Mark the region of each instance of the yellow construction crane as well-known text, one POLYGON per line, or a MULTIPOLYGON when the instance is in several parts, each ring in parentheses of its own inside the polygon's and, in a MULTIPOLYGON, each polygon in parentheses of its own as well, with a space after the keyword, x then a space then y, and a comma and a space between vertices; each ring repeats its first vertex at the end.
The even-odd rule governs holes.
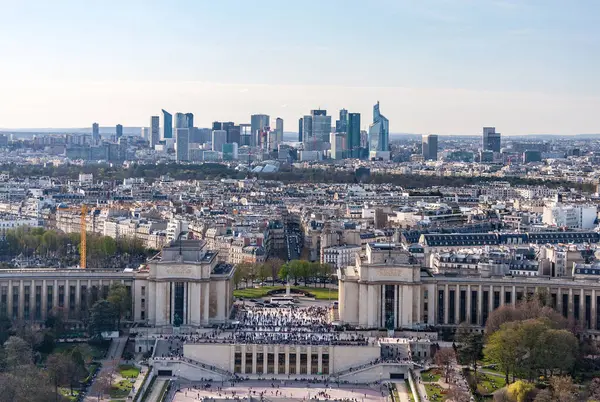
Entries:
POLYGON ((87 211, 87 205, 83 204, 81 207, 80 227, 80 268, 85 269, 87 265, 86 263, 87 261, 86 255, 87 253, 87 246, 86 242, 87 234, 87 225, 86 221, 87 211))

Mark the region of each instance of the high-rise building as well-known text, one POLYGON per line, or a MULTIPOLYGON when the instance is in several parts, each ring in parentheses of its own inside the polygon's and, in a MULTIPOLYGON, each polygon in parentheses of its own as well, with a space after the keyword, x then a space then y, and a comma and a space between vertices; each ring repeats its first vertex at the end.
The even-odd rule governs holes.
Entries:
POLYGON ((303 142, 303 118, 300 118, 299 121, 298 142, 303 142))
POLYGON ((240 145, 240 126, 238 125, 227 126, 227 142, 230 143, 235 143, 239 145, 240 145))
POLYGON ((182 128, 188 128, 187 122, 187 118, 186 114, 179 112, 175 114, 175 123, 174 127, 175 129, 182 128))
POLYGON ((163 115, 163 134, 162 139, 168 139, 173 138, 173 118, 171 114, 163 109, 162 111, 163 115))
POLYGON ((222 128, 222 123, 220 122, 216 121, 212 123, 212 130, 221 130, 222 128))
POLYGON ((100 141, 99 124, 97 123, 93 123, 92 128, 92 139, 95 144, 99 143, 100 141))
POLYGON ((348 120, 348 111, 345 109, 341 109, 339 113, 339 120, 336 121, 336 130, 334 130, 338 133, 343 132, 347 132, 348 120))
POLYGON ((187 113, 185 114, 186 122, 186 126, 188 129, 192 129, 194 126, 194 117, 193 113, 187 113))
POLYGON ((328 149, 331 130, 331 116, 327 116, 326 110, 316 109, 318 110, 311 110, 311 114, 303 117, 303 147, 305 151, 322 151, 328 149))
POLYGON ((237 160, 238 158, 238 144, 236 143, 227 143, 222 145, 223 159, 224 161, 228 161, 237 160))
POLYGON ((121 124, 117 124, 116 127, 116 138, 117 140, 123 136, 123 126, 121 124))
POLYGON ((495 132, 495 127, 483 127, 482 146, 482 150, 487 151, 500 152, 501 146, 501 134, 495 132))
POLYGON ((176 159, 178 162, 189 161, 189 134, 190 130, 187 128, 175 128, 176 138, 176 159))
POLYGON ((279 117, 276 118, 275 133, 275 142, 273 150, 274 149, 278 149, 278 146, 283 143, 284 123, 283 119, 279 117))
POLYGON ((373 124, 370 125, 369 130, 369 157, 374 158, 389 156, 384 154, 385 152, 389 152, 389 120, 380 113, 379 101, 373 108, 373 124))
POLYGON ((251 125, 249 124, 241 124, 239 125, 240 133, 240 140, 239 145, 242 146, 250 146, 252 139, 251 125))
POLYGON ((349 113, 348 117, 347 132, 347 139, 348 157, 353 158, 360 158, 362 154, 360 150, 361 146, 360 135, 360 130, 361 118, 360 113, 349 113))
POLYGON ((222 152, 223 150, 223 145, 227 143, 227 132, 224 130, 213 130, 212 133, 212 149, 213 151, 222 152))
POLYGON ((155 148, 154 147, 160 140, 160 120, 159 116, 151 116, 151 120, 149 138, 149 143, 151 148, 155 148))
POLYGON ((425 161, 430 160, 437 161, 438 153, 438 136, 434 134, 428 135, 422 135, 422 155, 425 161))
POLYGON ((252 137, 251 142, 252 140, 251 146, 260 146, 256 139, 261 138, 257 135, 260 130, 264 130, 265 127, 270 127, 270 118, 268 115, 260 114, 251 115, 251 127, 252 137))
POLYGON ((337 160, 346 158, 348 153, 347 142, 347 132, 332 132, 330 135, 331 150, 330 152, 331 158, 337 160))

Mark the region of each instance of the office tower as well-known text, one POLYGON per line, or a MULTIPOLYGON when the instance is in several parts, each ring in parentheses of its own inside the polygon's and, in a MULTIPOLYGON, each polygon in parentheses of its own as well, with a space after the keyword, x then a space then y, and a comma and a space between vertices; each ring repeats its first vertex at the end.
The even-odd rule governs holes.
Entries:
POLYGON ((268 115, 259 114, 255 115, 251 115, 251 132, 252 130, 251 146, 261 146, 256 140, 260 138, 258 135, 259 130, 263 130, 266 127, 270 127, 270 118, 268 115))
POLYGON ((284 122, 283 119, 278 117, 277 119, 276 117, 275 134, 275 140, 274 149, 277 149, 279 145, 283 143, 284 122))
POLYGON ((194 126, 194 117, 193 113, 187 113, 185 114, 186 122, 186 127, 191 130, 194 126))
POLYGON ((222 152, 223 145, 227 143, 227 132, 224 130, 213 130, 212 133, 212 149, 213 151, 222 152))
POLYGON ((242 146, 250 146, 252 134, 251 133, 251 125, 249 124, 241 124, 239 125, 240 133, 240 140, 239 145, 242 146))
POLYGON ((175 129, 182 128, 187 128, 187 118, 185 114, 179 112, 175 114, 175 123, 174 127, 175 129))
POLYGON ((341 109, 339 113, 339 120, 336 121, 336 128, 335 132, 347 132, 348 120, 348 111, 345 109, 341 109))
POLYGON ((298 142, 303 142, 303 118, 300 118, 299 121, 298 142))
POLYGON ((236 143, 227 143, 222 145, 223 159, 224 161, 228 161, 237 160, 238 158, 238 144, 236 143))
POLYGON ((337 160, 346 158, 348 153, 347 148, 347 132, 331 132, 330 135, 331 150, 330 152, 331 158, 337 160))
POLYGON ((93 123, 92 128, 92 138, 93 142, 97 144, 98 143, 100 142, 99 125, 98 123, 93 123))
POLYGON ((352 158, 361 158, 361 153, 360 149, 361 147, 360 134, 360 130, 361 118, 360 113, 349 113, 347 122, 348 121, 346 129, 347 135, 347 146, 348 150, 347 157, 352 158))
POLYGON ((380 113, 379 102, 373 107, 373 124, 370 125, 369 130, 369 156, 372 158, 385 156, 383 153, 389 151, 389 120, 380 113))
POLYGON ((163 109, 162 111, 163 115, 163 134, 162 139, 168 139, 173 138, 173 118, 171 114, 163 109))
POLYGON ((147 127, 142 127, 141 130, 140 134, 142 139, 149 140, 149 128, 147 127))
POLYGON ((328 148, 331 130, 331 116, 327 116, 327 111, 318 109, 316 110, 311 110, 311 115, 303 116, 303 125, 302 129, 303 139, 303 147, 305 151, 322 151, 328 148))
POLYGON ((484 151, 500 152, 501 146, 501 134, 496 132, 494 127, 483 127, 482 147, 484 151))
POLYGON ((189 134, 190 130, 187 128, 175 128, 176 140, 176 159, 178 162, 189 161, 189 134))
POLYGON ((437 161, 438 147, 438 136, 433 134, 428 135, 422 135, 422 155, 425 161, 430 160, 437 161))
POLYGON ((212 130, 221 130, 222 128, 222 123, 220 122, 216 121, 212 123, 212 130))
POLYGON ((154 147, 160 140, 160 120, 159 116, 151 116, 151 120, 149 136, 149 143, 151 148, 155 148, 154 147))
POLYGON ((122 137, 123 133, 123 126, 121 124, 117 124, 116 127, 116 138, 117 140, 122 137))
POLYGON ((232 124, 231 122, 232 126, 227 126, 226 132, 227 130, 227 142, 230 143, 235 143, 239 145, 240 143, 240 127, 238 124, 237 126, 232 124))

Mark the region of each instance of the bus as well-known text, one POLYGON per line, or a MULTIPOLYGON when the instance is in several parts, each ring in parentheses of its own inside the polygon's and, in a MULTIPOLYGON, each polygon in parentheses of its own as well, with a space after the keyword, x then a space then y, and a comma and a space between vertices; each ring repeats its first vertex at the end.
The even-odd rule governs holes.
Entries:
POLYGON ((271 304, 284 305, 291 305, 295 303, 295 301, 293 297, 285 296, 276 296, 278 297, 273 297, 269 300, 271 304))

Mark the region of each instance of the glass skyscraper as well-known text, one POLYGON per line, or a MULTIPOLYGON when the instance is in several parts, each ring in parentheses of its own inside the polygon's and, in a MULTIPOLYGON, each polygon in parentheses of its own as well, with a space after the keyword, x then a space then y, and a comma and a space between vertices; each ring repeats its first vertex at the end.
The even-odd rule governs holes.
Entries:
POLYGON ((163 109, 162 111, 163 115, 163 139, 168 139, 173 138, 173 118, 171 114, 163 109))
POLYGON ((370 125, 369 130, 369 151, 372 157, 378 152, 382 152, 389 151, 389 120, 380 113, 379 102, 373 107, 373 124, 370 125))
POLYGON ((347 132, 347 137, 348 157, 353 158, 360 158, 361 156, 360 147, 361 149, 360 134, 360 123, 361 118, 360 113, 349 113, 348 117, 347 132))

